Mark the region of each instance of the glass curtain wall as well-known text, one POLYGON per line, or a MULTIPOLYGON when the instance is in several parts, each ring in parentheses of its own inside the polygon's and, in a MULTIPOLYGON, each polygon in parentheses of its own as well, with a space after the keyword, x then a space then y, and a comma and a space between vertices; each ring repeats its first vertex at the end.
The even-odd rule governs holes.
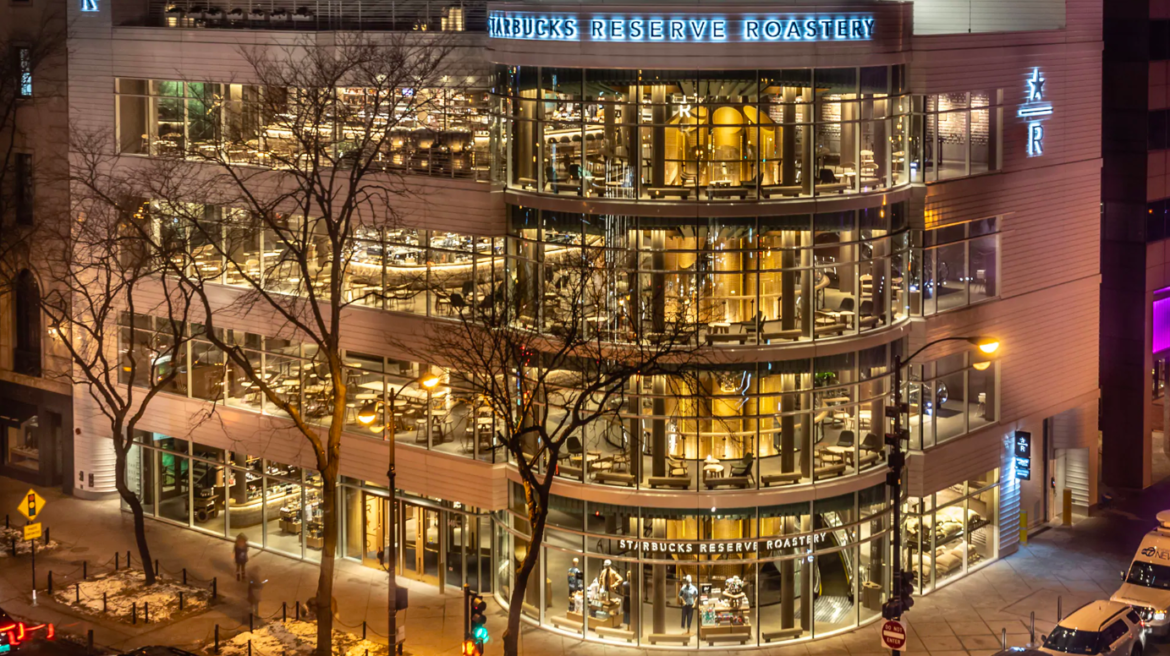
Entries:
POLYGON ((775 200, 804 196, 850 194, 889 188, 909 182, 906 147, 909 108, 901 66, 831 69, 691 71, 582 69, 514 66, 497 68, 495 90, 499 94, 508 146, 506 181, 513 188, 544 194, 650 201, 716 201, 775 200))
MULTIPOLYGON (((146 515, 231 541, 242 532, 253 546, 296 558, 319 562, 323 547, 321 478, 318 472, 147 431, 136 431, 127 464, 130 489, 141 499, 146 515)), ((491 517, 474 508, 443 500, 415 498, 399 490, 399 519, 403 524, 414 508, 424 508, 435 517, 434 527, 446 531, 442 537, 434 534, 432 542, 444 544, 445 585, 459 587, 465 582, 482 592, 491 592, 491 517)), ((390 537, 385 486, 342 476, 340 488, 341 525, 339 555, 378 569, 385 569, 385 548, 390 537)))
POLYGON ((978 353, 962 351, 926 363, 909 365, 906 370, 906 397, 909 401, 908 427, 911 433, 911 448, 919 449, 929 448, 991 424, 997 420, 999 404, 998 391, 998 363, 978 353))
POLYGON ((979 220, 913 232, 911 279, 909 287, 909 304, 911 314, 926 316, 953 309, 976 304, 999 296, 999 257, 1001 221, 997 216, 979 220))
POLYGON ((828 214, 698 220, 580 214, 512 206, 507 256, 509 295, 518 324, 556 334, 567 322, 586 317, 599 336, 609 341, 629 341, 636 334, 665 334, 673 322, 693 325, 706 345, 717 347, 783 344, 804 340, 836 338, 887 327, 907 317, 907 269, 909 238, 905 204, 897 204, 828 214), (575 298, 571 308, 561 304, 567 291, 575 298), (584 280, 582 270, 597 272, 584 280))
MULTIPOLYGON (((702 511, 645 507, 626 507, 553 496, 541 562, 526 593, 524 615, 535 623, 601 642, 707 649, 758 645, 832 635, 878 618, 887 585, 889 507, 885 485, 825 500, 768 507, 702 511)), ((527 552, 528 539, 522 491, 514 484, 512 510, 497 514, 497 578, 498 599, 507 604, 513 573, 527 552)))
POLYGON ((492 97, 481 82, 472 77, 464 88, 404 89, 397 98, 383 91, 343 86, 334 90, 335 109, 320 124, 305 126, 300 89, 264 88, 246 84, 149 80, 120 78, 115 81, 118 113, 118 144, 123 154, 181 157, 259 166, 283 166, 296 160, 298 142, 291 133, 294 125, 299 129, 315 129, 325 136, 338 163, 344 165, 346 152, 371 129, 368 114, 370 93, 380 93, 377 102, 381 120, 395 123, 375 159, 384 169, 417 174, 488 181, 491 175, 492 97))

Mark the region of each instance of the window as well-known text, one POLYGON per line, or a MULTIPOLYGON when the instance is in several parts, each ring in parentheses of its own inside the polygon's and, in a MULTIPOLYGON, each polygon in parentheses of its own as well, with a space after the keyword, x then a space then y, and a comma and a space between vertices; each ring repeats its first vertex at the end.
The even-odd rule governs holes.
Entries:
POLYGON ((41 375, 41 363, 40 342, 41 328, 39 302, 39 287, 32 272, 26 269, 17 274, 15 294, 15 337, 14 370, 18 373, 34 376, 41 375))
POLYGON ((17 153, 15 159, 15 176, 16 196, 15 200, 16 222, 22 225, 33 225, 33 198, 34 192, 33 188, 32 155, 27 153, 17 153))
POLYGON ((1000 169, 1002 110, 999 106, 1003 91, 992 90, 928 95, 921 99, 922 117, 919 125, 922 135, 919 158, 923 181, 932 182, 965 177, 1000 169))
POLYGON ((28 98, 32 96, 33 87, 32 74, 32 59, 30 47, 18 46, 15 49, 15 55, 18 65, 19 82, 17 96, 23 98, 28 98))
POLYGON ((910 365, 906 392, 910 407, 909 424, 912 449, 925 449, 977 430, 997 420, 997 363, 978 353, 964 351, 940 358, 932 362, 910 365))
POLYGON ((925 316, 978 303, 998 296, 998 272, 999 218, 994 217, 960 224, 954 224, 927 230, 915 235, 919 242, 919 248, 912 249, 912 278, 910 286, 910 304, 912 314, 925 316))
POLYGON ((1148 131, 1148 149, 1153 150, 1167 149, 1168 145, 1168 124, 1170 124, 1170 110, 1154 110, 1147 113, 1148 131))
POLYGON ((1167 375, 1167 360, 1164 358, 1157 358, 1154 362, 1154 366, 1151 373, 1152 375, 1151 385, 1152 397, 1154 399, 1163 398, 1165 391, 1165 383, 1167 375))
POLYGON ((1170 59, 1170 20, 1152 20, 1149 24, 1149 61, 1162 61, 1170 59))

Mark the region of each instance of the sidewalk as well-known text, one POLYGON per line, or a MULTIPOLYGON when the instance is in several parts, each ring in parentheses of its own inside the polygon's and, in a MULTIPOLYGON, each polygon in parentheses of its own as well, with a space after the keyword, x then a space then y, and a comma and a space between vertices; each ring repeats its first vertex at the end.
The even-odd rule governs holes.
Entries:
MULTIPOLYGON (((997 651, 1001 630, 1007 629, 1009 645, 1020 646, 1027 642, 1029 613, 1036 612, 1037 634, 1049 632, 1056 616, 1056 597, 1061 595, 1065 614, 1086 601, 1106 597, 1118 587, 1118 571, 1126 567, 1132 548, 1153 521, 1140 512, 1110 511, 1071 528, 1050 530, 1013 555, 917 601, 909 615, 910 635, 906 651, 933 656, 984 656, 997 651)), ((0 606, 14 614, 56 623, 61 632, 83 635, 92 627, 97 644, 121 651, 150 643, 192 648, 209 639, 217 622, 225 629, 247 623, 244 583, 235 582, 231 543, 148 519, 147 532, 153 554, 166 570, 188 569, 189 574, 205 579, 218 577, 221 602, 207 612, 169 626, 130 626, 109 622, 98 624, 63 613, 60 606, 45 602, 31 608, 29 558, 0 558, 0 606)), ((130 516, 120 511, 117 502, 80 501, 52 489, 39 491, 49 503, 39 519, 62 547, 37 559, 38 587, 44 588, 48 570, 63 572, 77 569, 83 560, 99 564, 130 548, 136 560, 130 516)), ((400 585, 410 588, 410 608, 407 612, 407 653, 417 656, 455 656, 461 652, 461 598, 457 592, 440 595, 434 587, 400 578, 400 585)), ((359 632, 363 621, 380 636, 387 633, 385 574, 355 563, 338 560, 335 586, 340 620, 359 632)), ((278 613, 283 602, 304 601, 316 590, 317 567, 269 553, 254 552, 249 567, 259 567, 267 581, 260 609, 262 616, 278 613)), ((750 650, 771 656, 856 656, 881 654, 876 624, 844 635, 805 643, 750 650)), ((522 652, 529 656, 571 656, 578 653, 633 656, 644 650, 583 642, 529 627, 522 637, 522 652)), ((0 477, 0 516, 8 512, 17 525, 15 506, 29 486, 0 477)), ((489 600, 490 652, 500 653, 506 616, 489 600)))

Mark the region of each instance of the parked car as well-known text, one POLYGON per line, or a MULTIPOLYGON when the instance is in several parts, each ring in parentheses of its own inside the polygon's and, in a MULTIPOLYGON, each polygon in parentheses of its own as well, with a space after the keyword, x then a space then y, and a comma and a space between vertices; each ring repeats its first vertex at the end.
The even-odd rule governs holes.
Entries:
POLYGON ((1123 584, 1112 596, 1111 600, 1132 605, 1151 632, 1158 636, 1166 636, 1170 629, 1170 511, 1162 511, 1157 514, 1158 526, 1144 537, 1137 549, 1128 571, 1122 574, 1123 584))
POLYGON ((1043 636, 1040 650, 1048 654, 1071 654, 1091 656, 1141 656, 1145 646, 1146 630, 1136 610, 1127 604, 1118 601, 1093 601, 1078 609, 1062 620, 1049 635, 1043 636))
POLYGON ((25 643, 32 639, 36 634, 41 633, 47 639, 55 639, 55 627, 51 624, 39 624, 31 625, 13 618, 0 608, 0 654, 10 653, 16 651, 25 643))

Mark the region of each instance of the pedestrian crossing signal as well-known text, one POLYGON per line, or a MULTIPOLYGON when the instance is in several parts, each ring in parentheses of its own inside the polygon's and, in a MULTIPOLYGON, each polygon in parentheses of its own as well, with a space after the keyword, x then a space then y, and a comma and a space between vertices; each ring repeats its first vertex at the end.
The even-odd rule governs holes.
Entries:
POLYGON ((481 656, 474 640, 469 639, 465 639, 462 644, 462 656, 481 656))

